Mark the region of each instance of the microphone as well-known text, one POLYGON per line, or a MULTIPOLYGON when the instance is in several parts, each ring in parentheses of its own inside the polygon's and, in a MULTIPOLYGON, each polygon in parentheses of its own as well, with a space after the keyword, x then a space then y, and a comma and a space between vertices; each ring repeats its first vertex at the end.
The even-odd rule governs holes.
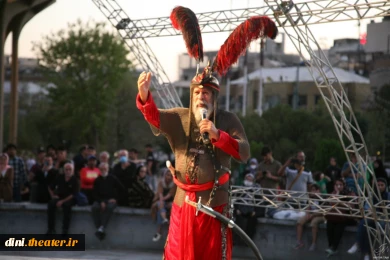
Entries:
MULTIPOLYGON (((210 142, 209 135, 210 134, 206 132, 202 134, 202 136, 204 144, 209 144, 210 142)), ((200 111, 201 116, 202 120, 207 118, 207 109, 205 108, 201 108, 200 111)))

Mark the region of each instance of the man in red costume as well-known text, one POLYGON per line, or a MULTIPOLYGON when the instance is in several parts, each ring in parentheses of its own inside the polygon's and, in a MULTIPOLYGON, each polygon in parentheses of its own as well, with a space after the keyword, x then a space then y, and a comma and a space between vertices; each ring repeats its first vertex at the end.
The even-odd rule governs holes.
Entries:
POLYGON ((142 72, 138 80, 138 94, 136 104, 150 125, 155 135, 163 134, 169 142, 175 157, 174 180, 177 186, 177 190, 172 207, 169 232, 164 252, 164 259, 174 260, 231 259, 232 245, 231 230, 214 218, 201 212, 196 213, 196 208, 185 202, 185 197, 188 196, 190 201, 197 202, 201 197, 201 203, 230 218, 230 170, 231 157, 245 163, 251 155, 246 135, 241 123, 235 114, 221 110, 217 110, 217 99, 219 91, 219 82, 208 72, 209 66, 203 73, 195 76, 191 83, 190 108, 157 109, 150 91, 151 73, 142 72), (202 119, 201 109, 206 109, 206 119, 202 119), (208 137, 204 133, 208 133, 208 137))

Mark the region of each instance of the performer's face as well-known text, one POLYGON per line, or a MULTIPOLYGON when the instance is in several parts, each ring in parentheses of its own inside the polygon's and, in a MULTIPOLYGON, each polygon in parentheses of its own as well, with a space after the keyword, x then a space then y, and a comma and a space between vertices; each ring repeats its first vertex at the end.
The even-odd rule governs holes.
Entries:
POLYGON ((213 93, 209 88, 201 87, 203 88, 196 87, 194 90, 192 97, 192 111, 194 115, 197 122, 198 123, 202 120, 199 110, 203 108, 207 109, 207 117, 209 118, 214 109, 213 104, 213 93))

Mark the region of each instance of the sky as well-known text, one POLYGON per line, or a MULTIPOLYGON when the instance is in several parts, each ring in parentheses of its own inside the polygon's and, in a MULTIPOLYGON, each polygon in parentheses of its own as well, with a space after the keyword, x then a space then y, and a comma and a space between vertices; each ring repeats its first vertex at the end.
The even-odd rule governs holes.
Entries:
MULTIPOLYGON (((32 58, 37 55, 32 51, 33 42, 41 42, 43 37, 67 28, 69 23, 74 23, 79 19, 83 21, 109 22, 97 7, 92 0, 57 0, 54 4, 50 6, 37 15, 26 24, 21 33, 19 44, 19 57, 28 57, 32 58)), ((263 5, 263 0, 198 0, 194 1, 186 0, 144 0, 140 1, 122 0, 116 0, 131 19, 139 19, 161 17, 167 17, 175 6, 180 5, 187 7, 197 13, 251 7, 258 7, 263 5)), ((147 42, 161 63, 171 82, 178 80, 178 55, 186 52, 185 44, 181 36, 173 36, 169 37, 147 38, 147 42)), ((349 21, 318 25, 313 25, 309 27, 323 49, 333 46, 333 40, 343 38, 357 38, 359 34, 357 21, 349 21)), ((202 34, 204 51, 219 49, 229 34, 225 33, 212 33, 202 34)), ((285 49, 287 53, 297 53, 292 43, 287 39, 285 49)), ((5 50, 5 54, 11 54, 11 37, 9 35, 6 41, 5 50)), ((366 32, 366 26, 369 20, 362 20, 360 32, 362 33, 366 32)), ((251 50, 255 51, 252 46, 251 50)))

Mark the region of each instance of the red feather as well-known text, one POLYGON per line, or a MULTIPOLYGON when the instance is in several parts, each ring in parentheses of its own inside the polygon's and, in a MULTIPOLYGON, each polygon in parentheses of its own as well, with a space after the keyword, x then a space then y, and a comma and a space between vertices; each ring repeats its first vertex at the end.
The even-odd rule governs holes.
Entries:
POLYGON ((245 52, 251 41, 252 41, 261 37, 268 37, 272 39, 276 38, 278 30, 275 24, 271 19, 266 16, 256 16, 248 19, 242 23, 232 32, 228 38, 221 47, 215 59, 212 68, 212 72, 217 71, 219 75, 223 75, 227 72, 231 65, 235 63, 241 55, 245 52))
POLYGON ((182 31, 183 36, 187 49, 189 56, 193 57, 199 61, 203 61, 203 50, 202 39, 200 29, 196 15, 188 8, 183 7, 179 6, 173 9, 170 17, 173 27, 178 30, 182 31))

